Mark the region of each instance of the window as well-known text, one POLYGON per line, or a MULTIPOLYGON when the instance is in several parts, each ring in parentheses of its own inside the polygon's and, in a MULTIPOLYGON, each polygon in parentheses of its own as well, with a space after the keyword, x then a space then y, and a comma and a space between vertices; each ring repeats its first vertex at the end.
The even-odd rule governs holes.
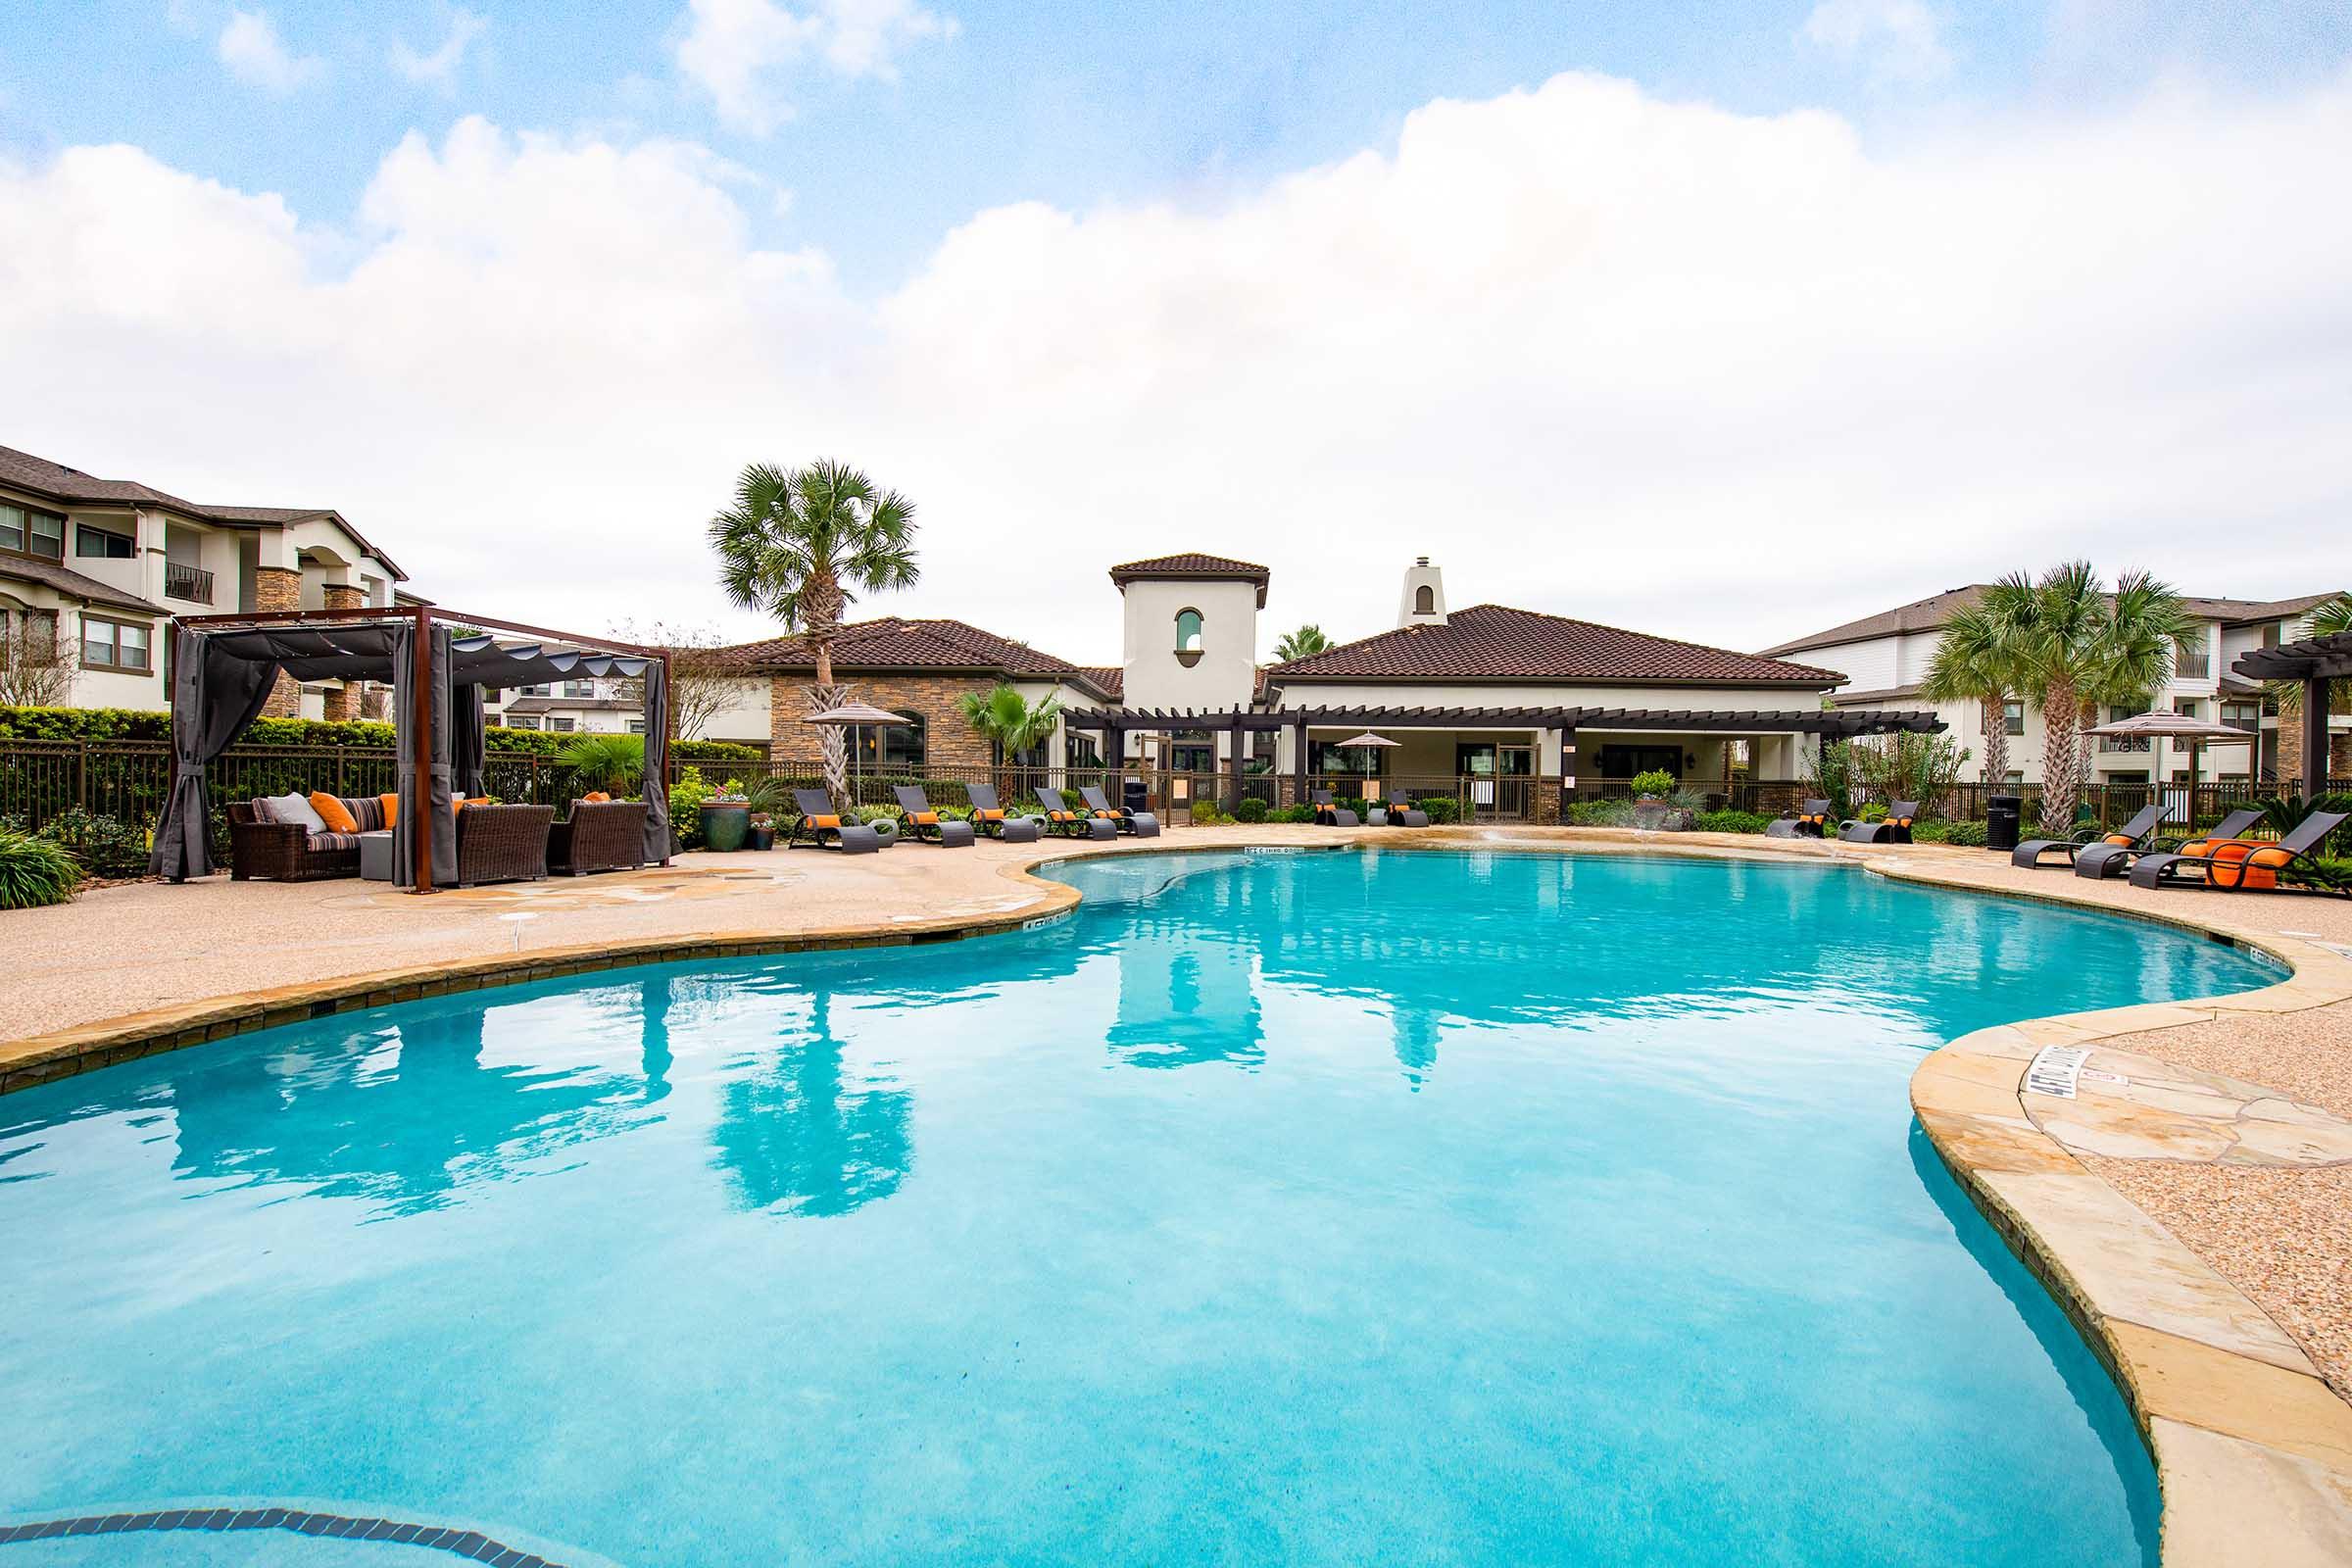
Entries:
POLYGON ((1314 772, 1325 775, 1357 775, 1376 778, 1384 773, 1384 755, 1386 748, 1364 747, 1346 747, 1319 741, 1315 748, 1314 772))
POLYGON ((2025 704, 2021 701, 2004 703, 2003 728, 2006 735, 2013 737, 2022 737, 2026 734, 2025 704))
POLYGON ((86 668, 112 669, 143 673, 151 669, 149 651, 150 627, 104 619, 84 613, 82 620, 81 663, 86 668))
POLYGON ((2275 649, 2280 646, 2281 640, 2280 628, 2277 623, 2264 626, 2262 633, 2262 646, 2266 649, 2275 649))
POLYGON ((849 727, 848 738, 854 756, 861 766, 880 769, 919 768, 925 764, 927 733, 924 715, 914 714, 909 724, 885 726, 864 725, 849 727))
POLYGON ((504 718, 504 727, 524 730, 536 730, 540 728, 540 717, 534 714, 512 714, 504 718))
POLYGON ((1198 662, 1201 655, 1202 639, 1202 617, 1196 609, 1187 608, 1179 612, 1175 618, 1176 636, 1175 654, 1180 663, 1188 667, 1198 662))
POLYGON ((553 694, 551 685, 546 684, 528 685, 518 688, 520 695, 528 697, 548 697, 553 694))
POLYGON ((56 560, 63 560, 66 518, 62 515, 0 502, 0 548, 56 560))
POLYGON ((547 729, 552 732, 573 732, 577 721, 570 717, 551 716, 547 719, 547 729))
POLYGON ((84 559, 132 559, 136 553, 132 536, 85 523, 75 526, 75 556, 84 559))
POLYGON ((643 735, 647 733, 647 722, 642 718, 628 720, 627 728, 629 733, 637 735, 643 735))
POLYGON ((1417 587, 1415 594, 1414 612, 1418 614, 1435 614, 1434 588, 1428 585, 1417 587))
POLYGON ((568 680, 562 683, 561 695, 567 698, 593 698, 596 694, 593 682, 588 680, 568 680))
POLYGON ((2220 722, 2250 733, 2259 731, 2261 726, 2262 705, 2257 701, 2233 701, 2221 704, 2220 722))

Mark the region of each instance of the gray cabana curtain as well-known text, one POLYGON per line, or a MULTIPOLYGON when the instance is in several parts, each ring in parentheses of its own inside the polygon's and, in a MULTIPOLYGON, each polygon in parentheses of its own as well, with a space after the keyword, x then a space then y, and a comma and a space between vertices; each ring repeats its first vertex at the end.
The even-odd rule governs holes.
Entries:
POLYGON ((645 806, 645 855, 650 863, 668 864, 671 855, 671 831, 666 802, 667 729, 667 697, 664 667, 659 661, 647 662, 643 668, 644 768, 640 786, 645 806))
POLYGON ((457 793, 468 799, 485 795, 485 699, 481 685, 465 685, 454 689, 451 744, 453 769, 457 793))
POLYGON ((397 774, 401 825, 393 840, 394 884, 416 886, 416 830, 421 820, 431 823, 431 875, 436 888, 457 883, 456 820, 452 806, 450 631, 436 624, 430 631, 429 751, 427 772, 421 778, 416 774, 415 725, 415 626, 406 622, 394 628, 392 644, 395 718, 400 735, 397 774))
POLYGON ((280 669, 275 662, 241 657, 214 646, 210 634, 179 627, 175 634, 172 704, 174 771, 171 794, 158 826, 150 859, 150 873, 179 882, 190 876, 208 876, 214 867, 209 853, 210 813, 205 765, 220 754, 262 712, 280 669))

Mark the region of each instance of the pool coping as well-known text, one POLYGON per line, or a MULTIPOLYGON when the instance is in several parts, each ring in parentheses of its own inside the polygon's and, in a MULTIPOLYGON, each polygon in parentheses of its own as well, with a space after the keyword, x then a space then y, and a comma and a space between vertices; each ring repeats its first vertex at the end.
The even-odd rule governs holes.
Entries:
MULTIPOLYGON (((2033 1122, 2024 1109, 2025 1072, 2045 1045, 2081 1046, 2245 1013, 2294 1012, 2352 1001, 2352 959, 2321 944, 2299 942, 2200 909, 2121 908, 2076 893, 2056 874, 2045 888, 1986 887, 1937 874, 1937 860, 1816 844, 1747 844, 1608 829, 1547 830, 1541 836, 1457 826, 1349 834, 1329 844, 1263 846, 1292 855, 1359 848, 1635 855, 1845 866, 1919 886, 2056 905, 2171 926, 2265 954, 2289 969, 2285 980, 2235 995, 2045 1016, 1971 1032, 1926 1055, 1910 1081, 1912 1110, 1962 1190, 2061 1305, 2121 1391, 2156 1467, 2163 1499, 2160 1528, 2164 1568, 2257 1561, 2279 1568, 2352 1562, 2352 1410, 2261 1308, 2033 1122)), ((1072 884, 1036 874, 1044 866, 1123 855, 1238 853, 1253 848, 1247 840, 1200 845, 1135 839, 1036 855, 996 868, 1033 897, 1016 909, 936 919, 865 923, 785 935, 761 930, 674 934, 396 968, 186 1002, 0 1045, 0 1095, 132 1059, 257 1030, 418 999, 662 962, 941 943, 1056 922, 1083 900, 1072 884)))

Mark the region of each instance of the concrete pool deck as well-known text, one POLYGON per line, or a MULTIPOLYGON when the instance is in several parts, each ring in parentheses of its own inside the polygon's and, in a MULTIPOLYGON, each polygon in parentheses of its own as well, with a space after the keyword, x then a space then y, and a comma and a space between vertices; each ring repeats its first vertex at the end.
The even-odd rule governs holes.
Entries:
POLYGON ((1075 904, 1074 890, 1023 874, 1041 862, 1085 854, 1346 844, 1851 860, 1899 880, 2072 904, 2164 920, 2262 950, 2291 965, 2292 977, 2256 993, 2018 1022, 1967 1036, 1923 1060, 1912 1087, 1919 1119, 1970 1195, 2047 1284, 2117 1376, 2156 1458, 2165 1493, 2165 1562, 2352 1562, 2352 900, 2131 889, 2051 870, 2022 871, 1984 851, 1535 828, 1354 829, 1264 825, 1175 829, 1160 840, 979 847, 969 852, 906 845, 873 858, 804 852, 683 857, 675 867, 410 898, 371 882, 140 884, 97 890, 60 908, 0 914, 0 1091, 246 1030, 410 998, 661 959, 941 940, 1013 927, 1075 904), (2030 1088, 2025 1080, 2044 1047, 2082 1049, 2066 1096, 2030 1088))

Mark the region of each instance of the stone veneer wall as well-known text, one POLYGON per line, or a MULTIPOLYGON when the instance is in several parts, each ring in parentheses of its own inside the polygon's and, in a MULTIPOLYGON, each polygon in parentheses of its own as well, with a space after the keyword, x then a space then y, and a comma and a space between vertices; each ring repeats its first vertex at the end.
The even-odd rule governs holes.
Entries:
MULTIPOLYGON (((994 761, 989 743, 970 728, 958 709, 959 699, 969 693, 988 693, 999 683, 995 679, 972 676, 902 674, 880 675, 837 672, 837 680, 849 690, 854 701, 861 701, 898 713, 924 717, 927 764, 987 767, 994 761)), ((772 756, 782 761, 816 762, 821 757, 818 730, 801 720, 809 710, 807 695, 813 674, 772 677, 770 695, 772 756)))
MULTIPOLYGON (((353 680, 327 690, 324 697, 323 717, 329 721, 350 720, 360 717, 359 708, 360 682, 353 680)), ((365 603, 362 589, 356 585, 328 584, 323 587, 323 607, 330 611, 359 610, 365 603)))
MULTIPOLYGON (((290 612, 300 610, 301 580, 299 571, 278 567, 259 567, 255 574, 255 611, 259 612, 290 612)), ((301 710, 301 687, 298 681, 281 672, 262 711, 265 717, 299 717, 301 710)))

